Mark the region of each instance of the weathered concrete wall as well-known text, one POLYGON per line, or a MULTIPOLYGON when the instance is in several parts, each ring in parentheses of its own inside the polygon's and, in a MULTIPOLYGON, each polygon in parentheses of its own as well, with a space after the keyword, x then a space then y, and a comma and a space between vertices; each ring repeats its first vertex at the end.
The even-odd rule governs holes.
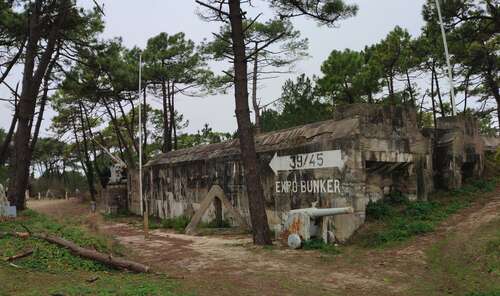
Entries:
POLYGON ((142 210, 139 192, 139 175, 137 170, 129 170, 127 173, 127 209, 128 211, 137 215, 142 215, 142 210))
POLYGON ((106 214, 115 214, 128 208, 127 197, 128 192, 127 188, 127 184, 108 184, 108 186, 100 191, 100 195, 99 206, 106 214))
POLYGON ((435 169, 436 185, 444 189, 452 189, 461 187, 464 179, 481 177, 484 169, 484 142, 479 133, 479 123, 475 118, 468 116, 460 116, 456 117, 446 117, 438 119, 437 126, 432 135, 434 145, 433 150, 435 169))
MULTIPOLYGON (((339 111, 332 120, 256 136, 256 145, 259 161, 259 170, 263 186, 270 226, 276 231, 280 231, 285 222, 287 212, 292 209, 309 207, 314 203, 323 208, 353 206, 355 213, 316 220, 324 239, 345 241, 364 221, 366 204, 371 200, 378 200, 391 191, 401 191, 414 199, 419 198, 425 199, 428 192, 432 190, 432 164, 429 140, 421 135, 417 128, 415 112, 411 109, 403 107, 373 106, 364 105, 339 111), (329 162, 340 161, 344 165, 325 166, 329 162), (275 169, 284 164, 292 167, 275 169), (341 151, 337 158, 333 156, 336 152, 341 151), (274 172, 271 166, 276 163, 274 172)), ((240 211, 243 217, 249 220, 248 203, 244 173, 239 157, 238 141, 196 147, 167 153, 148 163, 144 175, 144 191, 149 201, 150 213, 162 218, 169 218, 183 215, 192 216, 212 185, 217 184, 221 186, 234 207, 240 211)), ((214 219, 213 209, 204 219, 214 219)), ((232 219, 225 213, 227 219, 232 219)))
POLYGON ((482 138, 484 145, 484 147, 485 151, 494 152, 496 152, 500 147, 500 137, 487 136, 483 136, 480 138, 482 138))

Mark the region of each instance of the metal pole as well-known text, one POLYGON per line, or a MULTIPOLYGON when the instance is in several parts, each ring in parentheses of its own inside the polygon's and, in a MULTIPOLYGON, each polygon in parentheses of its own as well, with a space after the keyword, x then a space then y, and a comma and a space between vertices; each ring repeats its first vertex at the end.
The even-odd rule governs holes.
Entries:
POLYGON ((439 0, 435 0, 436 5, 439 19, 442 36, 444 45, 446 61, 447 63, 448 73, 450 88, 450 94, 452 109, 452 116, 456 116, 455 94, 454 89, 453 77, 448 48, 446 36, 440 7, 439 0))
POLYGON ((148 232, 149 228, 148 223, 148 215, 147 204, 145 204, 146 200, 145 201, 143 197, 142 178, 142 107, 141 102, 142 80, 142 53, 140 53, 139 58, 139 81, 138 96, 139 102, 138 106, 139 128, 139 187, 139 192, 141 204, 141 210, 143 215, 144 221, 144 235, 146 239, 148 236, 148 232))

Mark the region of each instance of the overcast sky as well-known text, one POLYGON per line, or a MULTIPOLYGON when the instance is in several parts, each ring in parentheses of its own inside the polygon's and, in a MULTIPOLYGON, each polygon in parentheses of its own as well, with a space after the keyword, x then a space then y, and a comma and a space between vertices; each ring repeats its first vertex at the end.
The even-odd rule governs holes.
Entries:
MULTIPOLYGON (((295 27, 300 30, 303 37, 309 38, 309 59, 299 62, 295 68, 295 73, 272 80, 268 80, 259 90, 259 97, 263 103, 272 101, 279 97, 284 80, 304 72, 309 76, 320 73, 321 64, 333 49, 342 50, 346 48, 359 50, 384 38, 388 32, 398 25, 406 29, 414 36, 418 35, 423 24, 421 10, 424 0, 358 0, 353 2, 358 4, 359 11, 357 16, 339 23, 339 28, 318 27, 315 22, 309 19, 301 18, 294 20, 295 27)), ((136 46, 143 48, 149 38, 163 32, 170 34, 185 32, 187 37, 198 43, 205 38, 211 38, 211 33, 218 30, 219 24, 203 22, 195 13, 199 6, 192 0, 99 0, 104 3, 106 28, 102 38, 122 37, 124 44, 129 47, 136 46)), ((229 95, 218 95, 210 97, 198 98, 179 97, 176 104, 177 108, 191 123, 184 132, 197 132, 206 122, 215 130, 233 132, 236 128, 236 120, 234 116, 234 98, 229 95)), ((0 106, 0 127, 8 128, 11 116, 10 107, 3 102, 0 106)), ((264 11, 268 17, 271 13, 264 1, 255 1, 257 11, 264 11)), ((45 117, 45 129, 48 125, 53 112, 49 111, 45 117)), ((87 7, 91 6, 92 0, 80 0, 79 3, 87 7)), ((5 96, 7 91, 0 89, 0 95, 5 96)))

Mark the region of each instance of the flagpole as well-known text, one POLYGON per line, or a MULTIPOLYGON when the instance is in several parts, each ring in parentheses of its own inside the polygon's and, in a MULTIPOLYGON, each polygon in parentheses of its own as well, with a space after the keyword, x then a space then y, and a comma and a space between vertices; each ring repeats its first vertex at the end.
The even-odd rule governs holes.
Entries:
POLYGON ((139 55, 139 79, 138 98, 139 102, 138 106, 139 128, 139 183, 139 193, 141 204, 141 211, 143 215, 144 229, 144 237, 148 239, 148 232, 149 228, 148 221, 148 212, 147 201, 143 198, 142 173, 142 115, 141 95, 142 87, 142 52, 139 55))
POLYGON ((435 0, 436 5, 440 24, 443 41, 444 45, 446 61, 447 62, 448 74, 449 81, 450 87, 450 94, 452 109, 452 115, 456 117, 457 111, 456 113, 455 96, 453 78, 453 76, 450 59, 447 41, 441 11, 439 0, 435 0))

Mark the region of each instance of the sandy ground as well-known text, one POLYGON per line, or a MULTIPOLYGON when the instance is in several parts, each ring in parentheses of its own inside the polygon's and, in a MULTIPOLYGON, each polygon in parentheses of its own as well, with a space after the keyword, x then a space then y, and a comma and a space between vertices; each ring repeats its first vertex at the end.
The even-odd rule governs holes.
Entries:
POLYGON ((92 230, 111 236, 127 248, 126 256, 149 265, 156 271, 166 273, 176 278, 181 278, 182 286, 186 291, 195 291, 196 295, 405 295, 410 286, 421 278, 425 278, 427 267, 425 250, 436 241, 453 232, 472 233, 477 227, 500 217, 500 195, 498 190, 487 203, 479 203, 453 216, 440 226, 436 232, 416 238, 400 247, 381 249, 362 249, 352 246, 344 248, 342 254, 336 256, 322 254, 316 251, 291 250, 280 246, 265 248, 253 246, 249 236, 237 235, 190 236, 163 230, 151 230, 149 238, 145 241, 143 231, 132 223, 105 221, 100 215, 90 214, 87 206, 74 199, 66 200, 31 201, 28 207, 60 219, 78 219, 92 230))

